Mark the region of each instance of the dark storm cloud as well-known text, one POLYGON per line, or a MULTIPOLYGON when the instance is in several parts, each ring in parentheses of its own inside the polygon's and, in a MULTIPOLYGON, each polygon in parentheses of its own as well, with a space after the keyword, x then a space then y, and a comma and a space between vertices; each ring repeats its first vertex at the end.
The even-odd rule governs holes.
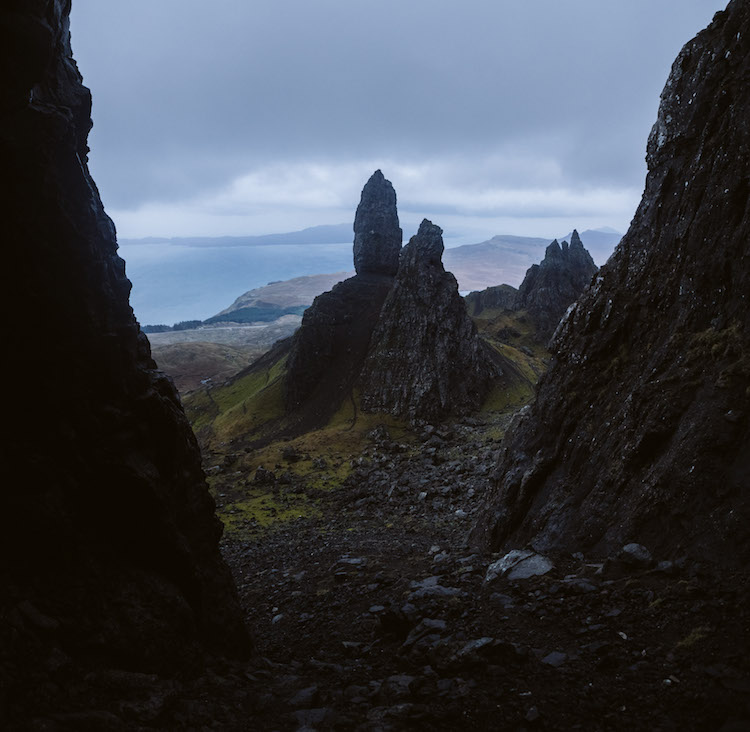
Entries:
POLYGON ((382 0, 376 4, 355 0, 221 0, 210 4, 194 0, 74 0, 73 46, 84 76, 94 93, 93 168, 108 207, 124 211, 157 204, 172 206, 202 196, 219 196, 243 177, 281 166, 337 166, 383 160, 418 169, 439 160, 443 174, 476 189, 484 179, 488 188, 580 186, 595 189, 641 189, 646 139, 670 65, 681 45, 692 37, 723 4, 714 0, 413 0, 382 0))

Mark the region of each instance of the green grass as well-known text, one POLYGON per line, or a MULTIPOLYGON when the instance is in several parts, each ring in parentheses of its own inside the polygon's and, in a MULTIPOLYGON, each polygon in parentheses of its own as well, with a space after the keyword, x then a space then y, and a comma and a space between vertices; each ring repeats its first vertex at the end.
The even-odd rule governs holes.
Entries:
POLYGON ((232 501, 224 504, 217 512, 225 528, 226 535, 232 538, 239 538, 244 535, 267 529, 277 524, 321 515, 320 509, 308 497, 301 493, 286 495, 283 500, 270 493, 259 490, 252 490, 232 501))
POLYGON ((263 428, 284 416, 283 392, 283 377, 286 358, 282 358, 266 369, 253 370, 228 384, 208 390, 203 390, 190 395, 185 400, 186 412, 196 432, 209 442, 223 442, 240 437, 260 437, 263 433, 263 428))

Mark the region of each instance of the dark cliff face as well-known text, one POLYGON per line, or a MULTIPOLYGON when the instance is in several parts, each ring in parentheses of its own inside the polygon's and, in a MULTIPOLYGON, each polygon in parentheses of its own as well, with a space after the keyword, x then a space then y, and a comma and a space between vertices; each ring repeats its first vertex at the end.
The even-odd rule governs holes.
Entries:
POLYGON ((441 260, 444 247, 440 228, 425 220, 402 252, 396 281, 383 306, 361 379, 363 410, 384 411, 405 419, 438 420, 450 415, 461 415, 478 409, 498 371, 487 346, 481 341, 460 297, 455 277, 444 269, 441 260))
POLYGON ((606 551, 627 541, 638 541, 661 553, 723 552, 724 562, 749 559, 750 373, 750 207, 750 3, 735 1, 681 51, 672 68, 648 145, 646 190, 630 229, 593 284, 562 323, 555 342, 556 362, 540 384, 537 400, 504 442, 499 481, 473 539, 493 548, 531 543, 541 549, 606 551))
POLYGON ((330 291, 319 295, 305 312, 301 325, 293 337, 285 381, 286 408, 290 412, 304 407, 311 421, 308 426, 324 423, 338 407, 345 398, 350 398, 370 345, 371 337, 386 297, 393 283, 393 277, 373 275, 357 275, 339 283, 330 291))
POLYGON ((354 228, 355 237, 353 246, 355 271, 358 275, 371 274, 375 275, 394 276, 398 270, 399 258, 403 237, 397 213, 396 193, 390 181, 386 180, 381 171, 377 170, 371 177, 363 189, 360 202, 355 215, 354 228))
POLYGON ((105 213, 87 167, 90 96, 71 57, 68 27, 69 1, 47 0, 0 11, 3 78, 0 148, 3 161, 3 238, 11 301, 22 302, 26 318, 5 324, 6 353, 12 354, 12 371, 6 370, 6 415, 13 431, 4 438, 5 466, 15 466, 16 480, 3 480, 0 496, 0 685, 5 691, 2 710, 25 702, 21 693, 29 668, 38 672, 50 647, 85 665, 89 659, 139 670, 176 668, 196 658, 206 649, 241 657, 251 648, 230 576, 217 548, 221 532, 202 472, 198 448, 171 382, 158 372, 128 302, 130 285, 117 250, 114 226, 105 213))
POLYGON ((285 381, 285 401, 288 413, 304 407, 308 415, 303 421, 307 427, 325 422, 345 398, 350 397, 368 351, 372 333, 397 269, 402 236, 396 206, 396 195, 392 185, 378 169, 371 177, 363 189, 355 218, 354 259, 357 275, 338 284, 329 292, 319 295, 305 312, 300 327, 293 337, 285 381))
POLYGON ((532 265, 519 288, 514 308, 518 310, 527 310, 536 323, 539 337, 544 340, 551 337, 561 318, 568 308, 581 294, 590 283, 593 276, 598 269, 590 255, 583 246, 578 233, 574 229, 570 245, 564 241, 561 246, 556 239, 547 247, 544 258, 539 265, 532 265))

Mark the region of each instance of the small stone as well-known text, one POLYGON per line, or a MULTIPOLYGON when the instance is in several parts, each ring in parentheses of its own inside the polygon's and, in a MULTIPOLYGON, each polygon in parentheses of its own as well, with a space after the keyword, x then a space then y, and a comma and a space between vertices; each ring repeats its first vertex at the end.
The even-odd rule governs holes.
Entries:
POLYGON ((500 593, 492 593, 489 599, 492 604, 498 605, 505 609, 510 608, 514 606, 514 602, 513 598, 506 594, 500 593))
POLYGON ((554 651, 541 658, 541 662, 552 667, 557 668, 563 665, 567 661, 568 655, 562 652, 554 651))
POLYGON ((489 565, 485 578, 485 583, 491 582, 497 578, 503 576, 510 580, 528 579, 533 576, 543 575, 549 572, 554 568, 554 564, 547 558, 530 550, 512 550, 499 560, 489 565))
POLYGON ((642 545, 635 543, 629 543, 623 547, 618 554, 617 559, 626 564, 631 566, 642 567, 647 567, 651 565, 653 561, 652 555, 647 548, 642 545))
POLYGON ((297 692, 290 701, 290 705, 294 708, 298 709, 303 708, 309 708, 316 702, 319 695, 318 685, 313 685, 297 692))

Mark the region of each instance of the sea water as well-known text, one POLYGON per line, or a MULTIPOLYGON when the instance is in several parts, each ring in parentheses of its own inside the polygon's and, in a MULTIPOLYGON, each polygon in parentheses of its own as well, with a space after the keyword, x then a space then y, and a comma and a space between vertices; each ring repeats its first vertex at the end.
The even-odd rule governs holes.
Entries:
POLYGON ((228 307, 239 295, 273 281, 284 280, 299 276, 352 270, 352 244, 225 246, 197 247, 166 242, 154 243, 122 243, 118 254, 126 261, 126 272, 133 285, 130 301, 136 316, 141 324, 171 324, 186 320, 203 320, 228 307))

